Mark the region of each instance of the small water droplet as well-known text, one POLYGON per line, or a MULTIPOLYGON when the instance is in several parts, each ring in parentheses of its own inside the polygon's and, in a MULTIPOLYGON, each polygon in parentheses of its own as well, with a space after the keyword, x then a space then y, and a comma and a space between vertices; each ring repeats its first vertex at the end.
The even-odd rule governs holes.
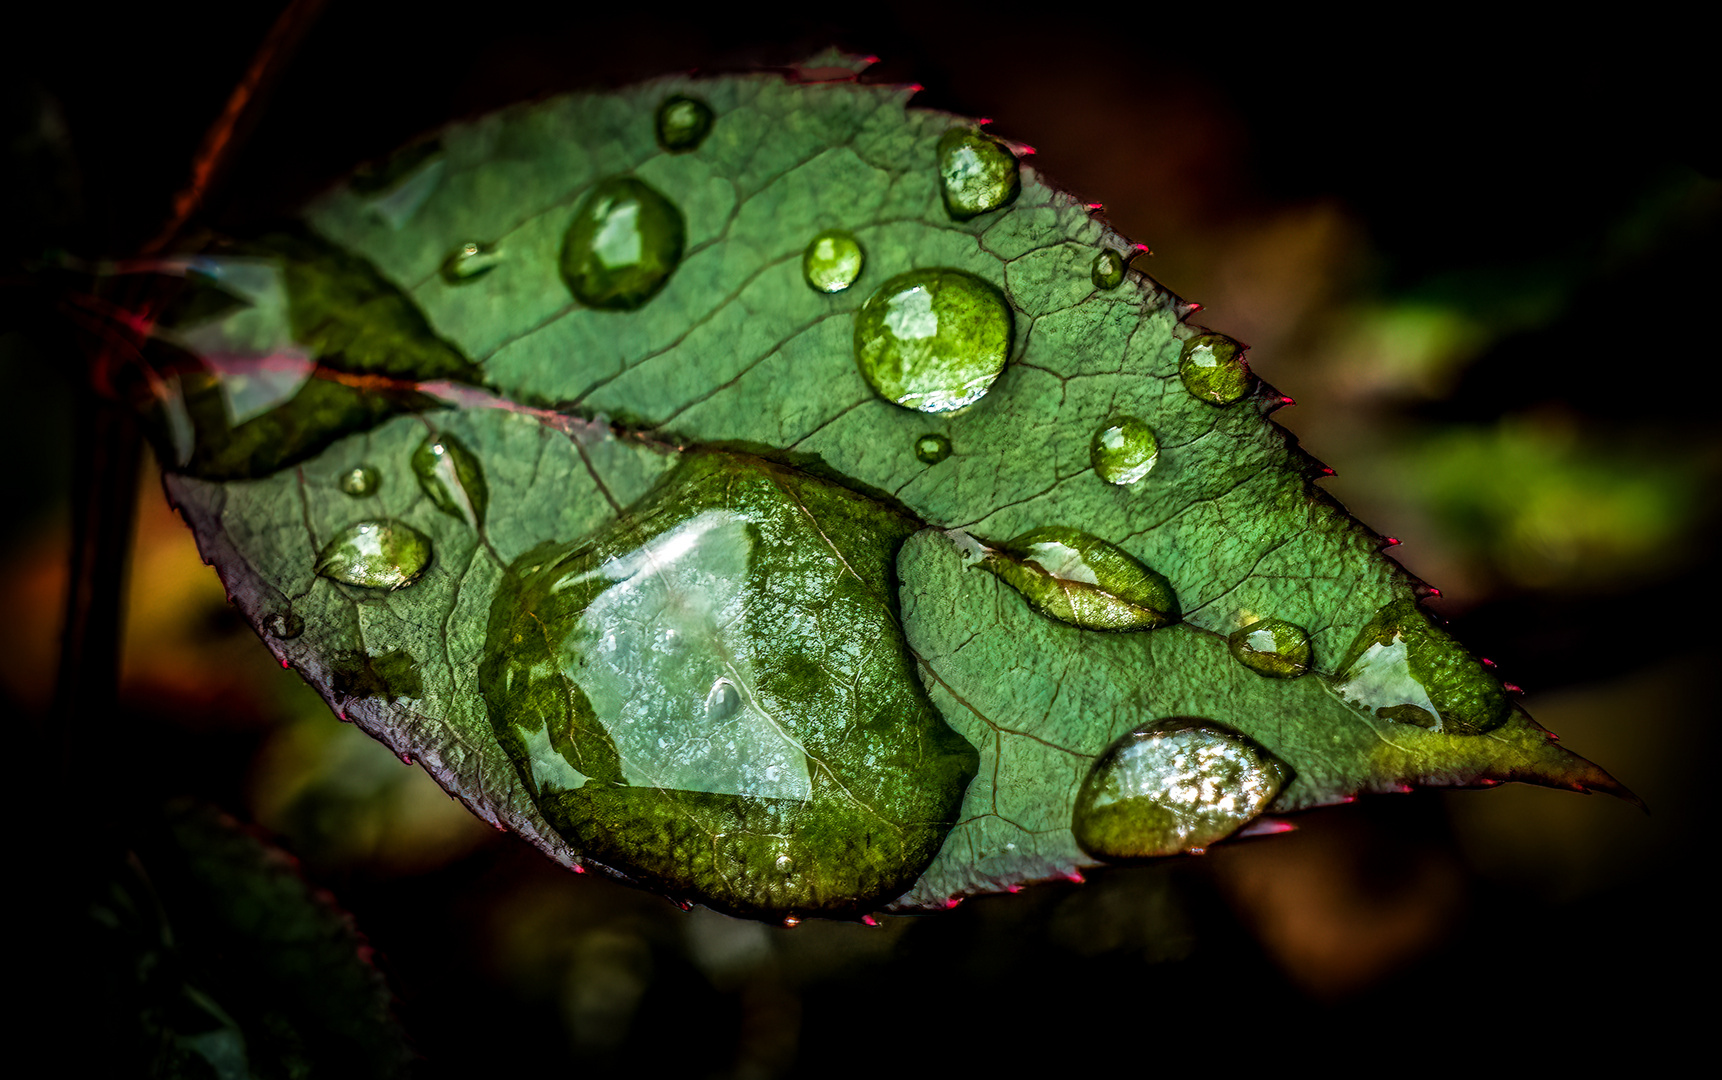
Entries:
POLYGON ((929 433, 921 436, 916 440, 914 450, 916 457, 925 464, 938 464, 951 455, 952 447, 949 438, 940 433, 929 433))
POLYGON ((804 278, 811 287, 820 292, 831 294, 847 290, 859 277, 865 261, 864 252, 853 234, 845 230, 833 229, 818 234, 806 247, 803 257, 804 278))
POLYGON ((376 494, 380 487, 381 478, 377 469, 368 465, 362 465, 349 470, 341 475, 338 482, 340 490, 347 495, 357 498, 366 497, 376 494))
POLYGON ((717 723, 727 720, 735 715, 741 706, 741 695, 736 685, 727 678, 720 678, 712 685, 705 702, 705 715, 708 722, 717 723))
MULTIPOLYGON (((266 619, 263 627, 269 635, 277 639, 286 640, 298 637, 305 628, 304 619, 292 611, 271 613, 266 619)), ((283 659, 283 667, 287 666, 287 661, 283 659)))
POLYGON ((1361 632, 1343 660, 1335 689, 1341 698, 1379 718, 1426 727, 1454 735, 1477 735, 1493 729, 1506 720, 1512 708, 1506 692, 1485 666, 1431 621, 1427 613, 1412 600, 1401 600, 1381 607, 1361 632))
POLYGON ((1125 261, 1118 252, 1108 249, 1097 254, 1092 264, 1091 279, 1096 287, 1108 290, 1117 288, 1125 278, 1125 261))
POLYGON ((854 350, 858 367, 870 386, 884 398, 905 407, 931 413, 950 412, 969 406, 983 397, 1004 368, 1011 342, 1012 320, 1010 308, 997 288, 975 275, 956 269, 942 268, 906 272, 884 282, 855 313, 854 350))
POLYGON ((1383 547, 1393 547, 1398 546, 1403 542, 1396 537, 1383 537, 1383 547))
POLYGON ((633 310, 643 305, 664 286, 682 257, 686 234, 685 221, 679 209, 657 190, 632 177, 620 176, 601 182, 584 198, 566 232, 560 256, 560 271, 574 298, 590 307, 611 310, 633 310))
POLYGON ((460 245, 444 260, 439 269, 440 276, 450 285, 461 285, 474 280, 496 268, 502 261, 501 251, 494 245, 469 241, 460 245))
POLYGON ((314 572, 331 580, 354 586, 394 590, 412 585, 422 576, 431 559, 431 540, 411 526, 394 519, 364 521, 351 525, 334 536, 324 547, 318 557, 314 572))
POLYGON ((1110 746, 1094 763, 1079 790, 1073 811, 1072 828, 1078 844, 1091 855, 1113 861, 1165 856, 1208 847, 1232 834, 1267 809, 1290 777, 1289 769, 1247 737, 1204 720, 1172 717, 1129 732, 1110 746))
POLYGON ((1143 420, 1130 416, 1120 416, 1096 432, 1091 443, 1091 462, 1097 474, 1108 483, 1123 486, 1131 485, 1146 477, 1156 464, 1158 455, 1158 441, 1153 431, 1143 420))
POLYGON ((420 487, 438 509, 476 529, 483 525, 488 505, 488 488, 480 461, 460 439, 448 433, 432 433, 414 451, 409 462, 420 487))
POLYGON ((1176 595, 1167 579, 1118 547, 1089 534, 1065 527, 1045 527, 1032 530, 995 549, 986 549, 979 563, 1018 590, 1033 607, 1051 617, 1089 630, 1128 631, 1151 629, 1176 622, 1180 616, 1176 595))
POLYGON ((1249 669, 1263 676, 1274 678, 1294 678, 1307 674, 1312 663, 1311 639, 1302 628, 1279 619, 1262 619, 1238 629, 1228 637, 1228 646, 1232 656, 1249 669))
POLYGON ((1016 198, 1020 190, 1019 165, 1016 156, 999 141, 975 129, 961 127, 948 130, 940 139, 937 152, 944 202, 950 217, 965 220, 1008 204, 1016 198))
POLYGON ((796 926, 801 922, 800 918, 794 915, 785 915, 782 920, 782 926, 786 928, 792 928, 796 926))
POLYGON ((414 765, 414 760, 409 751, 403 751, 397 755, 403 765, 410 766, 414 765))
POLYGON ((876 927, 880 925, 879 921, 872 915, 864 915, 860 921, 865 925, 871 927, 876 927))
POLYGON ((712 110, 704 101, 678 94, 666 98, 660 105, 656 113, 655 126, 658 143, 664 149, 672 153, 685 153, 697 149, 709 134, 713 124, 714 115, 712 110))
POLYGON ((679 909, 684 912, 691 911, 693 905, 692 901, 684 899, 673 901, 679 909))
POLYGON ((1180 375, 1187 390, 1193 395, 1213 405, 1228 405, 1244 397, 1250 388, 1251 376, 1238 343, 1222 335, 1209 333, 1187 339, 1182 349, 1179 364, 1180 375))

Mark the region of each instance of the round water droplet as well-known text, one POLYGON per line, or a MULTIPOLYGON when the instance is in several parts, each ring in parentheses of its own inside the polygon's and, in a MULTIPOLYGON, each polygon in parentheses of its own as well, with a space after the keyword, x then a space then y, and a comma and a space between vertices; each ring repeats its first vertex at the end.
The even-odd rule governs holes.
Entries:
POLYGON ((848 231, 833 229, 821 233, 810 242, 804 252, 803 261, 804 277, 808 284, 818 292, 835 293, 847 290, 858 278, 864 265, 864 253, 857 239, 848 231))
POLYGON ((1156 464, 1158 456, 1158 442, 1153 430, 1142 420, 1130 416, 1120 416, 1096 432, 1091 443, 1091 462, 1097 474, 1108 483, 1123 486, 1131 485, 1146 477, 1156 464))
POLYGON ((476 529, 483 525, 488 505, 488 488, 480 460, 460 439, 448 433, 432 433, 413 452, 410 463, 420 487, 439 510, 476 529))
POLYGON ((951 442, 944 434, 930 433, 920 436, 916 441, 914 451, 917 458, 924 463, 931 465, 941 462, 951 455, 951 442))
POLYGON ((861 307, 855 316, 854 351, 859 370, 873 389, 888 400, 905 407, 931 413, 949 412, 969 406, 983 397, 1004 368, 1011 344, 1012 312, 999 290, 979 277, 960 270, 943 268, 911 271, 886 280, 861 307))
POLYGON ((574 298, 590 307, 613 310, 631 310, 643 305, 663 287, 680 261, 685 243, 685 223, 681 212, 667 198, 643 182, 623 175, 599 183, 583 200, 567 230, 560 255, 560 271, 574 298))
POLYGON ((1452 735, 1477 735, 1502 725, 1511 713, 1511 702, 1499 681, 1474 657, 1435 624, 1413 600, 1402 600, 1381 607, 1360 633, 1341 664, 1336 691, 1345 700, 1379 718, 1426 727, 1452 735))
POLYGON ((450 285, 461 285, 483 276, 501 263, 502 257, 496 246, 472 241, 460 245, 444 260, 439 269, 440 276, 450 285))
POLYGON ((1290 770, 1251 739, 1207 721, 1172 717, 1132 731, 1115 742, 1094 763, 1079 790, 1073 811, 1072 830, 1079 845, 1092 856, 1113 861, 1141 859, 1206 848, 1235 832, 1267 808, 1290 778, 1290 770))
POLYGON ((342 474, 338 481, 339 489, 347 495, 357 498, 367 497, 376 494, 380 487, 381 477, 377 469, 369 465, 361 465, 342 474))
POLYGON ((944 201, 949 215, 958 220, 964 220, 1009 204, 1020 192, 1019 164, 1014 154, 1000 142, 976 130, 968 128, 953 128, 945 133, 939 141, 937 155, 944 201))
POLYGON ((727 678, 720 678, 712 685, 705 702, 705 714, 707 722, 718 723, 727 720, 734 716, 741 707, 741 695, 736 685, 727 678))
POLYGON ((1262 619, 1240 628, 1228 637, 1228 646, 1232 656, 1245 666, 1261 675, 1274 678, 1294 678, 1307 674, 1312 663, 1312 650, 1309 635, 1300 627, 1278 619, 1262 619))
POLYGON ((1125 278, 1125 259, 1117 252, 1109 249, 1100 252, 1094 259, 1091 272, 1091 279, 1096 287, 1108 290, 1117 288, 1125 278))
POLYGON ((987 549, 979 563, 1017 589, 1034 608, 1051 617, 1089 630, 1128 631, 1152 629, 1178 621, 1180 613, 1176 595, 1167 579, 1113 544, 1071 528, 1045 527, 1032 530, 995 549, 987 549))
POLYGON ((1219 334, 1203 334, 1187 339, 1182 349, 1179 364, 1180 375, 1187 390, 1200 399, 1214 405, 1228 405, 1244 397, 1251 387, 1251 376, 1240 346, 1231 339, 1219 334))
POLYGON ((305 626, 303 618, 292 612, 274 612, 266 618, 264 624, 265 631, 272 637, 282 640, 286 640, 298 637, 303 631, 305 626))
POLYGON ((657 110, 655 123, 657 139, 662 148, 673 153, 684 153, 697 149, 711 131, 714 115, 710 107, 704 102, 682 95, 672 95, 664 100, 657 110))
POLYGON ((411 526, 392 518, 359 522, 344 529, 329 541, 318 556, 315 572, 331 580, 354 586, 392 590, 410 586, 422 576, 431 559, 431 540, 411 526))

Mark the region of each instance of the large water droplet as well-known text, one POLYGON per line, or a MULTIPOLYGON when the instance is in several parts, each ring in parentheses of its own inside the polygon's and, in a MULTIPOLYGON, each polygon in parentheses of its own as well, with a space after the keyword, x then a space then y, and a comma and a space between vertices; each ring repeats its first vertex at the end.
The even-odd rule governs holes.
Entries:
POLYGON ((497 267, 502 261, 502 255, 497 246, 469 241, 460 245, 444 260, 439 269, 440 276, 450 285, 460 285, 475 280, 497 267))
POLYGON ((1077 794, 1071 826, 1079 846, 1096 857, 1113 861, 1148 858, 1204 849, 1228 836, 1263 812, 1290 778, 1289 769, 1250 739, 1205 720, 1170 718, 1130 732, 1111 745, 1094 763, 1077 794))
POLYGON ((655 120, 657 140, 662 148, 673 153, 684 153, 697 149, 710 132, 713 122, 713 112, 707 104, 699 100, 679 94, 666 98, 658 108, 655 120))
POLYGON ((1117 288, 1125 278, 1125 259, 1117 252, 1109 249, 1100 252, 1094 259, 1091 272, 1091 280, 1096 287, 1108 290, 1117 288))
POLYGON ((720 723, 726 721, 736 714, 742 705, 740 692, 732 681, 726 677, 720 677, 712 686, 706 697, 705 706, 707 722, 720 723))
POLYGON ((1182 349, 1179 364, 1180 376, 1187 390, 1200 399, 1214 405, 1226 405, 1241 399, 1250 389, 1251 377, 1240 346, 1231 339, 1219 334, 1203 334, 1188 339, 1182 349))
POLYGON ((964 220, 1009 204, 1020 192, 1019 165, 1015 155, 998 141, 976 130, 968 128, 953 128, 942 136, 938 145, 938 161, 944 201, 948 212, 955 219, 964 220))
POLYGON ((394 590, 410 586, 422 576, 431 560, 431 540, 411 526, 392 518, 357 522, 336 534, 320 552, 315 567, 315 573, 337 582, 360 587, 394 590))
POLYGON ((857 239, 850 232, 834 229, 820 233, 808 245, 803 254, 804 278, 818 292, 835 293, 847 290, 858 278, 864 265, 864 253, 857 239))
POLYGON ((640 307, 665 285, 683 254, 686 230, 682 213, 666 197, 636 178, 620 176, 599 183, 581 203, 566 232, 560 258, 561 274, 576 300, 591 307, 614 310, 630 310, 640 307))
POLYGON ((412 453, 411 466, 421 488, 439 510, 475 528, 483 526, 488 505, 488 488, 480 461, 465 444, 453 435, 443 433, 429 435, 412 453))
POLYGON ((1132 416, 1120 416, 1096 432, 1091 443, 1091 462, 1097 474, 1108 483, 1122 486, 1134 484, 1148 475, 1157 462, 1159 446, 1154 431, 1144 422, 1132 416))
POLYGON ((880 396, 905 407, 935 414, 962 409, 983 397, 1004 368, 1011 342, 1012 312, 998 289, 975 275, 956 269, 941 268, 906 272, 884 282, 861 307, 855 316, 854 353, 861 373, 880 396))
POLYGON ((1494 729, 1506 720, 1512 708, 1507 693, 1482 663, 1434 624, 1414 600, 1401 600, 1382 607, 1360 633, 1343 661, 1335 689, 1342 698, 1378 717, 1421 726, 1456 735, 1475 735, 1494 729))
POLYGON ((1023 534, 996 549, 983 549, 980 564, 1017 589, 1033 607, 1054 618, 1089 630, 1128 631, 1157 628, 1178 621, 1180 614, 1176 595, 1167 579, 1118 547, 1089 534, 1065 527, 1042 527, 1023 534))
POLYGON ((377 469, 369 465, 362 465, 342 473, 337 483, 344 494, 357 498, 367 497, 376 494, 380 488, 381 478, 377 469))
POLYGON ((1245 666, 1261 675, 1276 678, 1294 678, 1307 674, 1312 663, 1311 639, 1302 628, 1279 619, 1262 619, 1238 629, 1228 637, 1228 646, 1232 656, 1245 666))
POLYGON ((928 433, 916 439, 914 450, 916 457, 925 464, 939 464, 951 454, 952 447, 949 438, 940 433, 928 433))

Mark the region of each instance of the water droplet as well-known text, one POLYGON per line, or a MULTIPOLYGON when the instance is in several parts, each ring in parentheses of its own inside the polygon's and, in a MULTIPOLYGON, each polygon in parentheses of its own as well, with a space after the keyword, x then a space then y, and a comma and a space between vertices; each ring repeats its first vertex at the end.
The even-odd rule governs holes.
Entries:
POLYGON ((914 450, 916 457, 925 464, 938 464, 951 455, 952 447, 949 438, 940 433, 929 433, 921 436, 916 440, 914 450))
POLYGON ((1097 474, 1108 483, 1124 486, 1133 484, 1146 477, 1156 464, 1158 456, 1158 442, 1153 430, 1142 420, 1130 416, 1120 416, 1095 433, 1091 445, 1091 462, 1097 474))
POLYGON ((377 469, 368 465, 362 465, 349 470, 341 475, 338 481, 339 489, 347 495, 357 498, 366 497, 376 494, 380 487, 381 478, 377 469))
POLYGON ((796 926, 801 922, 800 918, 794 915, 785 915, 782 920, 782 926, 785 928, 792 928, 796 926))
POLYGON ((1243 356, 1243 350, 1235 341, 1222 335, 1209 333, 1187 339, 1182 349, 1179 364, 1180 375, 1187 390, 1200 399, 1214 405, 1228 405, 1240 399, 1250 390, 1251 377, 1243 356))
POLYGON ((488 504, 488 489, 481 463, 467 446, 452 434, 430 434, 412 453, 411 466, 421 488, 438 509, 476 529, 483 525, 488 504))
POLYGON ((1413 600, 1401 600, 1382 607, 1360 633, 1341 665, 1336 690, 1342 698, 1377 717, 1427 727, 1453 735, 1479 735, 1503 724, 1512 709, 1507 694, 1486 667, 1437 626, 1413 600))
POLYGON ((1211 846, 1236 831, 1267 809, 1291 775, 1288 769, 1263 748, 1242 735, 1201 719, 1169 718, 1132 731, 1113 743, 1094 763, 1077 794, 1071 826, 1079 846, 1095 857, 1117 861, 1170 855, 1211 846))
POLYGON ((705 700, 705 710, 706 720, 710 723, 720 723, 733 717, 741 708, 741 695, 735 684, 727 678, 719 678, 712 686, 705 700))
POLYGON ((820 233, 806 247, 803 257, 804 278, 817 292, 836 293, 846 290, 858 279, 864 264, 864 253, 857 239, 846 230, 834 229, 820 233))
POLYGON ((475 280, 497 267, 502 261, 502 255, 495 245, 470 241, 460 245, 444 260, 439 269, 440 276, 450 285, 460 285, 475 280))
POLYGON ((1180 616, 1178 601, 1168 580, 1118 547, 1091 535, 1065 527, 1045 527, 1032 530, 995 549, 986 549, 979 563, 1018 590, 1032 606, 1051 617, 1090 630, 1127 631, 1151 629, 1176 622, 1180 616))
POLYGON ((314 572, 333 581, 355 586, 392 590, 410 586, 422 576, 431 559, 431 541, 427 536, 403 522, 391 519, 361 521, 337 533, 319 553, 314 572))
POLYGON ((975 275, 957 269, 927 269, 900 274, 883 283, 860 308, 855 317, 854 350, 859 369, 873 389, 888 400, 905 407, 931 413, 949 412, 969 406, 984 396, 1003 369, 1011 345, 1012 312, 998 289, 975 275))
POLYGON ((1307 674, 1312 663, 1311 643, 1307 632, 1295 625, 1278 619, 1262 619, 1238 629, 1228 637, 1228 646, 1232 656, 1245 666, 1261 675, 1274 678, 1294 678, 1307 674))
POLYGON ((1125 272, 1125 261, 1118 252, 1108 249, 1097 254, 1092 265, 1091 278, 1096 287, 1108 290, 1117 288, 1124 280, 1125 272))
POLYGON ((944 202, 950 216, 958 220, 965 220, 1008 204, 1016 198, 1020 190, 1019 165, 1015 155, 999 141, 974 129, 958 127, 948 130, 940 139, 937 152, 944 202))
POLYGON ((699 100, 679 94, 666 98, 657 109, 655 125, 658 144, 670 153, 684 153, 697 149, 711 131, 714 113, 707 104, 699 100))
MULTIPOLYGON (((304 619, 292 611, 271 613, 264 621, 264 630, 275 639, 286 640, 298 637, 305 628, 304 619)), ((283 660, 284 667, 287 662, 283 660)))
POLYGON ((681 212, 667 198, 643 182, 623 175, 599 183, 583 200, 567 230, 560 256, 560 272, 575 298, 589 307, 612 310, 631 310, 642 306, 663 287, 680 261, 685 243, 685 223, 681 212))

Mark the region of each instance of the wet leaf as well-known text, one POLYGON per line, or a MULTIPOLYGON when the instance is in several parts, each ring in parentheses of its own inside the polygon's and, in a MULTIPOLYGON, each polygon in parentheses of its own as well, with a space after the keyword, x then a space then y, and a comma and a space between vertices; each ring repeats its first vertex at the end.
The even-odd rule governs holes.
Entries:
POLYGON ((1178 841, 1120 835, 1136 819, 1205 846, 1254 817, 1415 785, 1478 785, 1503 779, 1619 792, 1607 774, 1555 745, 1416 604, 1420 585, 1380 552, 1381 540, 1313 486, 1321 470, 1269 417, 1282 398, 1250 374, 1242 344, 1184 323, 1189 306, 1126 264, 1133 246, 962 118, 908 108, 911 88, 760 75, 662 80, 614 93, 564 96, 455 126, 320 198, 303 213, 303 230, 188 259, 187 276, 227 297, 183 306, 165 325, 160 431, 176 500, 253 624, 302 630, 265 639, 347 718, 423 766, 481 817, 519 832, 565 865, 596 868, 735 913, 773 918, 939 908, 963 896, 1077 874, 1105 852, 1156 855, 1178 841), (1184 776, 1205 753, 1157 733, 1188 728, 1250 757, 1184 776), (1106 837, 1079 845, 1072 818, 1097 762, 1129 761, 1086 787, 1106 837), (837 288, 808 274, 816 239, 852 241, 837 288), (666 136, 666 112, 705 108, 698 139, 666 136), (1193 817, 1164 807, 1170 792, 1189 793, 1193 817), (1227 777, 1272 777, 1236 793, 1227 777), (376 471, 357 498, 350 477, 376 471))

